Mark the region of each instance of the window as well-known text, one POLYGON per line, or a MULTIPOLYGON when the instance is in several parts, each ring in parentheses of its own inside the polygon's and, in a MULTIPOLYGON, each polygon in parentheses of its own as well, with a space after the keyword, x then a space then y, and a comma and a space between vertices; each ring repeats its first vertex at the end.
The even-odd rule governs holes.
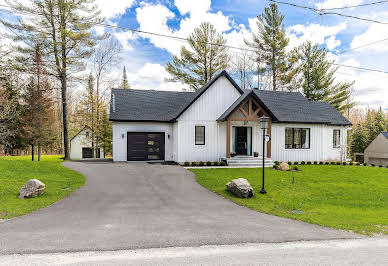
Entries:
POLYGON ((195 126, 195 145, 205 145, 205 126, 195 126))
POLYGON ((285 148, 288 149, 309 149, 310 147, 310 129, 308 128, 286 128, 285 131, 285 148))
POLYGON ((340 130, 336 129, 337 130, 333 130, 333 148, 339 148, 340 146, 340 130))

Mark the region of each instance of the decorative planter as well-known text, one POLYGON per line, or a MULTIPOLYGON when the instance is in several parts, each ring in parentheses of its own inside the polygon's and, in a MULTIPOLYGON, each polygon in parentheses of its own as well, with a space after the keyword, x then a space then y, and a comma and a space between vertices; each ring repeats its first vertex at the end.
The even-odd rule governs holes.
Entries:
POLYGON ((231 153, 231 157, 235 157, 236 155, 236 153, 231 153))
POLYGON ((259 156, 258 152, 255 152, 253 153, 254 157, 258 157, 259 156))

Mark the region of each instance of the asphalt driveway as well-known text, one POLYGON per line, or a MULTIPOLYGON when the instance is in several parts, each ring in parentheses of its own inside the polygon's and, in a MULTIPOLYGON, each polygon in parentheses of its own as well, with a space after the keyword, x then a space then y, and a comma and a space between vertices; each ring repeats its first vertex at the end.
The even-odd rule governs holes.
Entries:
POLYGON ((239 206, 211 192, 197 184, 192 173, 179 166, 139 163, 81 162, 65 162, 65 166, 83 173, 87 180, 86 185, 75 192, 67 198, 48 207, 27 215, 0 222, 0 254, 106 250, 184 246, 192 246, 264 242, 268 243, 304 240, 320 240, 350 238, 355 238, 360 236, 347 232, 334 230, 305 223, 264 214, 239 206))

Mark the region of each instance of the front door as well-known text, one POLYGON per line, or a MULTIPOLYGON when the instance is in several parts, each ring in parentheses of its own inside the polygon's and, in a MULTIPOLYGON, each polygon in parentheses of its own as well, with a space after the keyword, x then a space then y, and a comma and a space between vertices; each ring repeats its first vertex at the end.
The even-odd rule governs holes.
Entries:
POLYGON ((248 146, 247 139, 248 141, 247 132, 247 127, 236 127, 236 154, 239 155, 247 155, 247 150, 248 146))

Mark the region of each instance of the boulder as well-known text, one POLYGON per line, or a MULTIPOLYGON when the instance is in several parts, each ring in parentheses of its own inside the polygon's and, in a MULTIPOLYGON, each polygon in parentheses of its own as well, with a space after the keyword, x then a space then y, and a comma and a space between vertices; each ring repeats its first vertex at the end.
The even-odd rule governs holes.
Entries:
POLYGON ((254 191, 253 189, 247 180, 243 178, 238 178, 240 179, 235 179, 228 183, 227 184, 226 186, 228 191, 235 195, 236 196, 242 198, 248 198, 253 196, 254 195, 254 191))
POLYGON ((289 170, 289 166, 288 163, 282 162, 280 165, 279 169, 282 171, 288 171, 289 170))
POLYGON ((40 181, 36 179, 31 179, 22 187, 19 193, 19 198, 30 198, 39 196, 43 194, 45 190, 45 184, 40 181))

